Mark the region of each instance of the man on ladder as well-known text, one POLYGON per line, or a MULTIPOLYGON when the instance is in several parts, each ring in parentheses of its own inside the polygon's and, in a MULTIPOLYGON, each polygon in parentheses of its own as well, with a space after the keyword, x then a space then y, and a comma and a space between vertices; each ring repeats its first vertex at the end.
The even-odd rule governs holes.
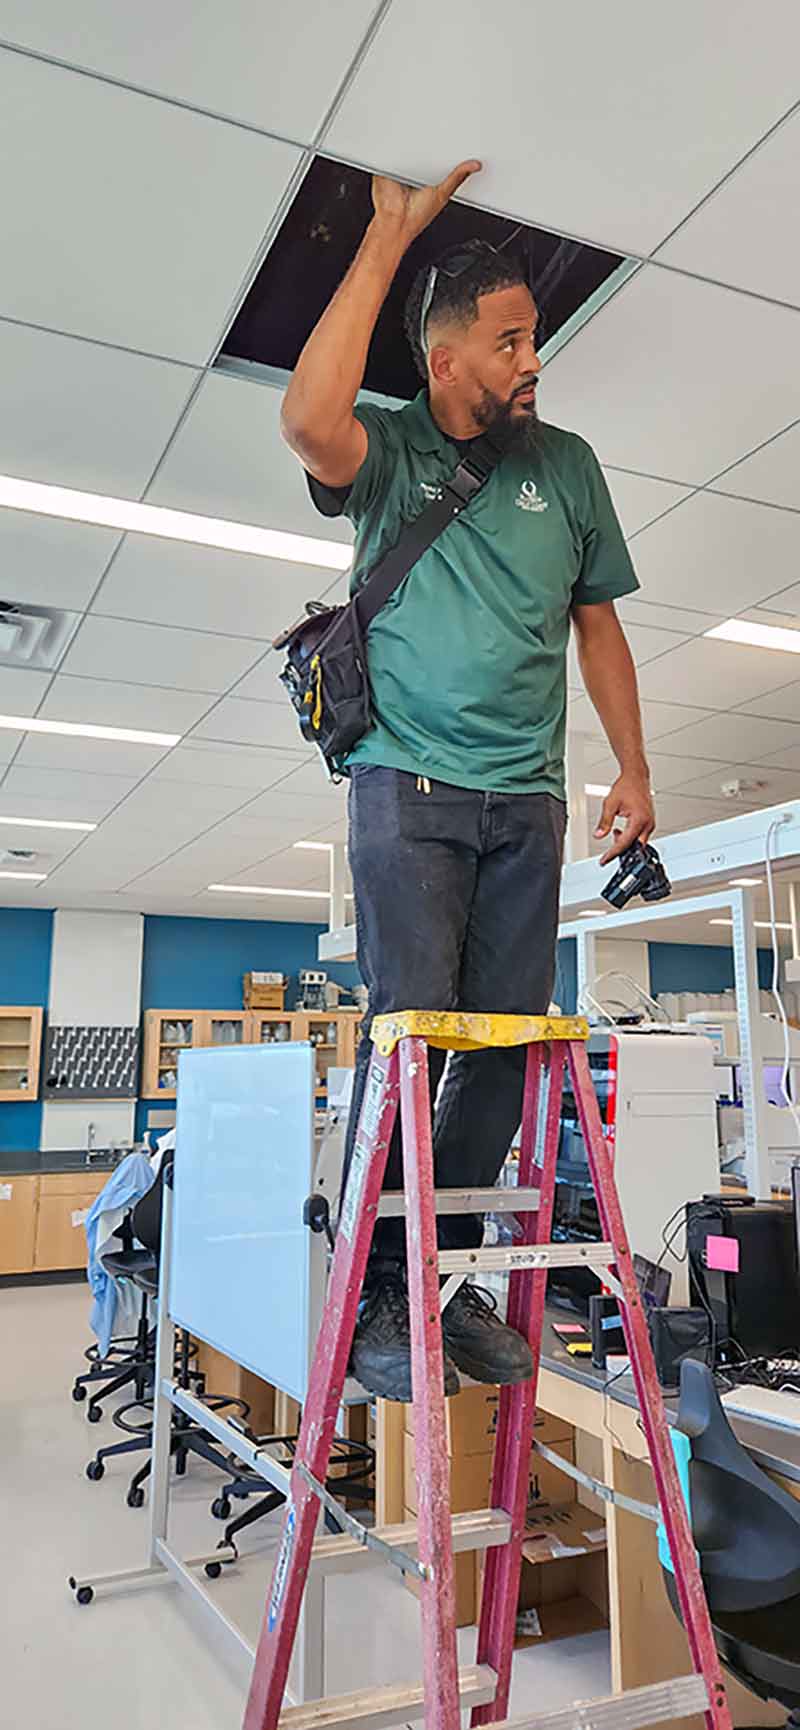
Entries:
MULTIPOLYGON (((406 1008, 542 1014, 551 999, 565 820, 564 756, 567 642, 573 623, 584 681, 620 767, 595 833, 604 838, 624 818, 605 860, 651 834, 654 820, 632 659, 613 602, 638 586, 599 463, 582 438, 537 419, 537 310, 522 266, 480 241, 451 249, 417 275, 406 306, 406 329, 426 390, 400 411, 354 406, 380 308, 407 249, 481 164, 465 161, 438 186, 413 190, 380 176, 373 180, 374 213, 354 262, 303 351, 283 402, 282 433, 305 467, 312 497, 323 515, 347 514, 356 527, 355 586, 483 437, 504 454, 476 500, 428 547, 368 630, 373 723, 350 754, 350 860, 355 889, 359 968, 370 992, 349 1123, 347 1158, 351 1156, 371 1052, 371 1017, 406 1008)), ((434 1123, 436 1186, 488 1188, 496 1180, 521 1114, 525 1046, 453 1052, 434 1123)), ((411 1400, 411 1366, 404 1221, 395 1217, 377 1222, 353 1347, 351 1370, 369 1391, 388 1399, 411 1400)), ((522 1334, 502 1324, 475 1286, 462 1284, 443 1312, 446 1392, 458 1391, 458 1368, 475 1379, 509 1385, 531 1377, 531 1352, 522 1334)), ((439 1247, 458 1251, 481 1244, 482 1221, 459 1213, 438 1220, 439 1247)), ((403 1187, 399 1126, 394 1128, 385 1187, 403 1187)), ((431 1093, 441 1077, 444 1054, 431 1052, 431 1093)))

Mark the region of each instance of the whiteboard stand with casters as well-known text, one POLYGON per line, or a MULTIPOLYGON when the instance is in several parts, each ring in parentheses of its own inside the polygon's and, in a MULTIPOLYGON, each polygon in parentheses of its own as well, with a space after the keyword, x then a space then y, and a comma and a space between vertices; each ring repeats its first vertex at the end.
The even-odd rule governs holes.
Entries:
MULTIPOLYGON (((261 1567, 265 1585, 273 1560, 256 1552, 244 1558, 222 1548, 188 1558, 179 1556, 169 1543, 172 1420, 177 1407, 270 1486, 288 1495, 291 1471, 279 1461, 280 1444, 256 1442, 174 1379, 176 1329, 183 1328, 303 1404, 327 1281, 325 1243, 303 1225, 303 1204, 315 1185, 314 1053, 309 1044, 277 1044, 191 1050, 180 1054, 174 1187, 164 1184, 159 1280, 160 1295, 156 1350, 152 1475, 149 1505, 149 1561, 143 1568, 69 1579, 78 1602, 87 1605, 97 1593, 174 1582, 191 1598, 210 1638, 225 1646, 247 1683, 256 1647, 215 1602, 212 1579, 224 1566, 261 1567)), ((324 1695, 324 1597, 326 1573, 353 1565, 355 1545, 351 1539, 322 1538, 318 1545, 319 1566, 312 1568, 289 1694, 294 1702, 324 1695)), ((363 1401, 365 1392, 352 1382, 345 1388, 345 1403, 363 1401)))

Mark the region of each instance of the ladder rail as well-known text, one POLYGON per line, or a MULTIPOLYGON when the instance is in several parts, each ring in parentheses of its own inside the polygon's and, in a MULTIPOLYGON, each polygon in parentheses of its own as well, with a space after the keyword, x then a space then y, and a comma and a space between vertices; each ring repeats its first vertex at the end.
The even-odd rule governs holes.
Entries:
POLYGON ((315 1351, 280 1538, 267 1599, 242 1730, 277 1730, 312 1552, 320 1504, 312 1487, 295 1467, 302 1460, 315 1480, 323 1484, 326 1478, 378 1204, 399 1098, 399 1060, 396 1052, 382 1060, 373 1051, 368 1072, 358 1133, 343 1201, 326 1302, 315 1351))
MULTIPOLYGON (((501 1719, 507 1714, 524 1535, 527 1511, 528 1466, 535 1413, 545 1303, 547 1270, 523 1269, 510 1275, 507 1320, 527 1337, 533 1360, 533 1373, 529 1382, 501 1389, 491 1497, 493 1506, 507 1509, 512 1521, 510 1544, 486 1555, 477 1644, 478 1662, 489 1662, 499 1679, 493 1701, 473 1708, 471 1723, 477 1725, 501 1719)), ((524 1219, 523 1245, 547 1242, 552 1224, 565 1052, 562 1041, 551 1045, 545 1090, 544 1050, 540 1044, 528 1046, 524 1087, 519 1182, 527 1186, 538 1176, 540 1192, 539 1210, 524 1219), (541 1165, 535 1164, 544 1097, 541 1165)))
POLYGON ((451 1533, 450 1490, 444 1387, 444 1374, 429 1079, 428 1048, 423 1037, 404 1037, 399 1041, 400 1085, 405 1190, 407 1199, 406 1230, 413 1402, 415 1409, 418 1557, 425 1574, 420 1586, 426 1730, 452 1730, 459 1721, 458 1660, 455 1626, 455 1577, 451 1533))

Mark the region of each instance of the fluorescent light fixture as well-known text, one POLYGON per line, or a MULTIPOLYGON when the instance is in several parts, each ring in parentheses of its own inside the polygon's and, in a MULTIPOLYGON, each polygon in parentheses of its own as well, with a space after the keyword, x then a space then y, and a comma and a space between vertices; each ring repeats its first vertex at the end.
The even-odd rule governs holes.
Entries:
MULTIPOLYGON (((708 922, 713 925, 731 927, 733 923, 732 919, 726 918, 713 918, 708 922)), ((753 920, 754 928, 770 930, 772 928, 770 920, 753 920)), ((791 931, 792 927, 790 923, 783 923, 776 920, 775 929, 779 931, 791 931)))
MULTIPOLYGON (((268 896, 282 896, 298 898, 309 898, 330 900, 330 892, 326 890, 320 890, 242 885, 230 885, 215 883, 208 886, 208 892, 229 893, 268 896)), ((353 895, 348 895, 346 899, 353 899, 353 895)))
POLYGON ((337 571, 348 570, 352 562, 352 548, 346 544, 158 506, 0 475, 0 506, 127 531, 321 567, 337 571))
POLYGON ((764 879, 751 877, 741 877, 735 879, 729 880, 729 886, 740 887, 751 887, 763 885, 764 879))
POLYGON ((583 918, 598 917, 603 916, 603 910, 599 909, 586 909, 579 912, 578 917, 583 918))
POLYGON ((59 830, 87 832, 94 831, 97 827, 97 823, 85 821, 58 820, 11 816, 0 814, 0 826, 6 825, 59 830))
POLYGON ((329 843, 312 841, 298 841, 292 844, 295 849, 308 850, 313 850, 329 852, 333 850, 333 843, 329 843))
POLYGON ((610 786, 604 784, 586 783, 584 789, 585 793, 589 796, 595 796, 604 798, 610 791, 610 786))
POLYGON ((154 731, 94 725, 11 715, 0 715, 0 729, 118 741, 119 742, 148 744, 171 747, 179 743, 182 736, 178 734, 168 734, 154 731))
POLYGON ((719 639, 732 642, 795 653, 800 653, 800 629, 766 625, 742 619, 732 618, 702 634, 706 637, 719 639))
POLYGON ((47 874, 21 871, 13 871, 0 870, 0 879, 39 882, 45 880, 47 874))

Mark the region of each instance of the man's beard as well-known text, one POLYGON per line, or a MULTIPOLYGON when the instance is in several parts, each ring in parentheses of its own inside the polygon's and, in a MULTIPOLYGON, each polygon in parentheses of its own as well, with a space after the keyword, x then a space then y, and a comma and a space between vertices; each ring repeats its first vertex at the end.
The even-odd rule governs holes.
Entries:
POLYGON ((480 400, 473 410, 474 417, 483 431, 504 454, 533 454, 541 446, 541 427, 535 402, 530 406, 526 404, 522 414, 512 415, 514 397, 507 403, 488 389, 484 389, 480 400))

